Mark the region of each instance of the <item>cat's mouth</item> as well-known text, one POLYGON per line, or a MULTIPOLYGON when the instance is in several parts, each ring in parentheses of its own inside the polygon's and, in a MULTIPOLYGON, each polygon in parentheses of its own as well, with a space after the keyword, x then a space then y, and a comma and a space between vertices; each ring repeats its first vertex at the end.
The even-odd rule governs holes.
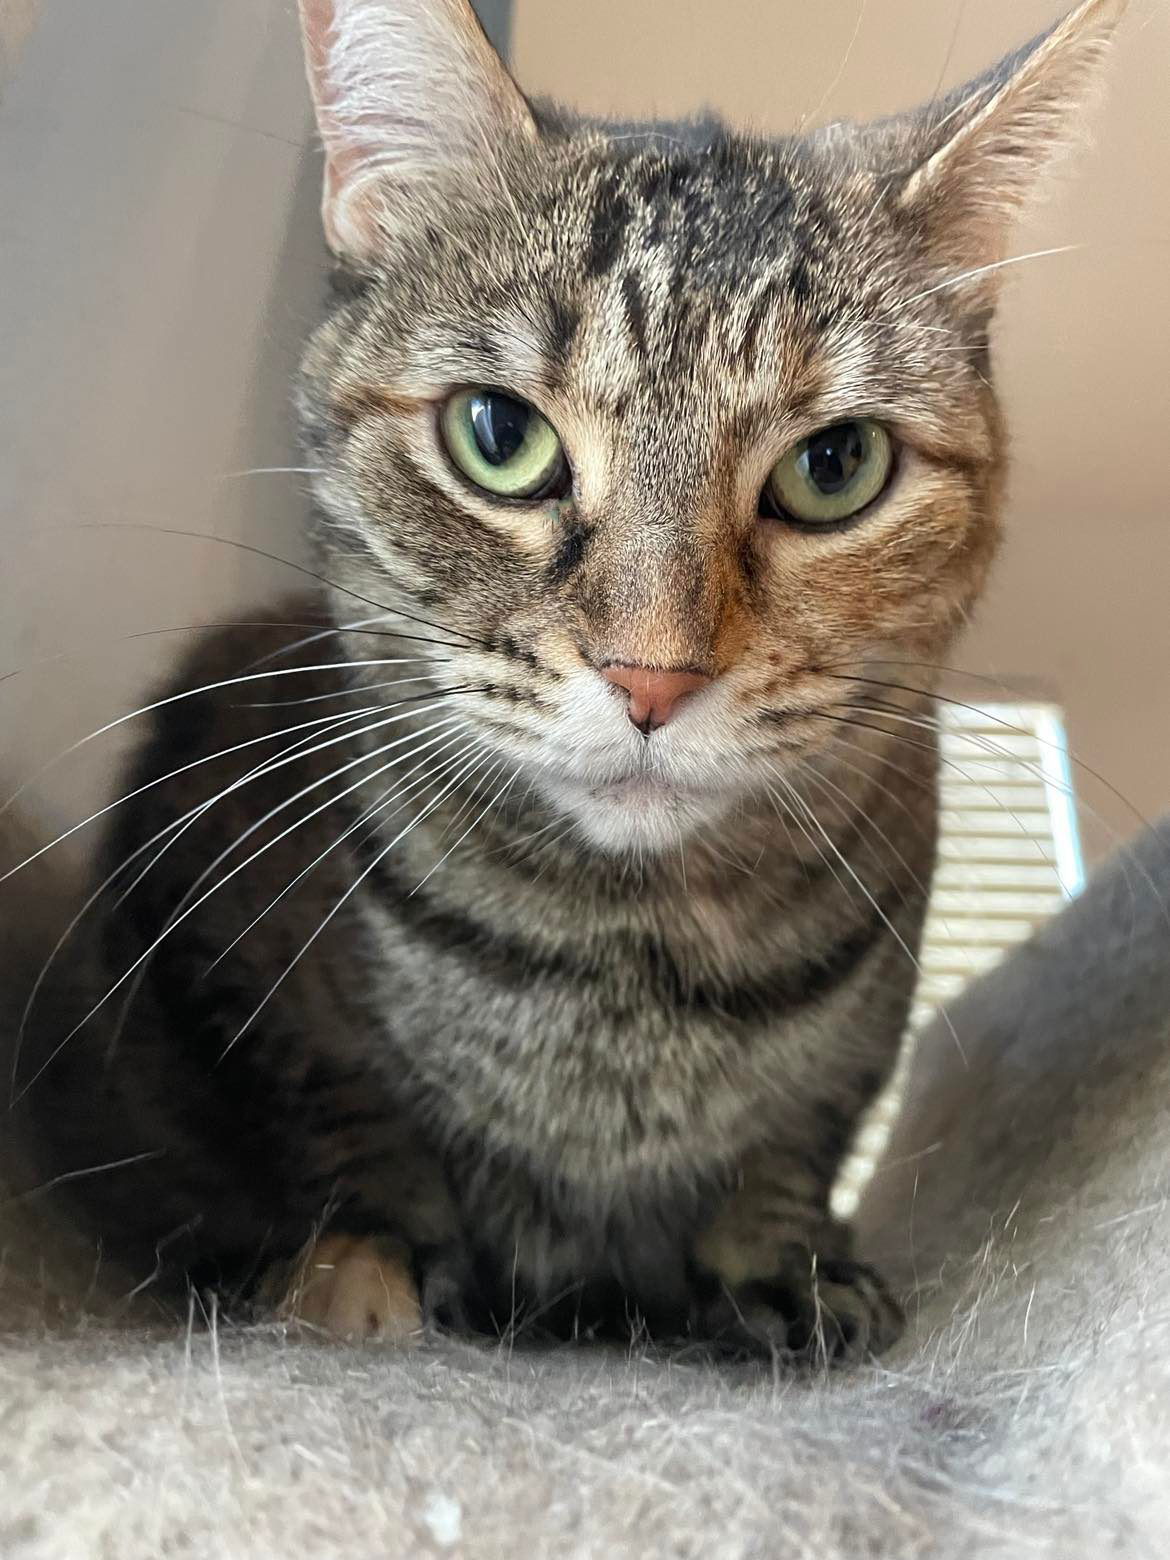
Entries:
POLYGON ((698 787, 682 785, 659 774, 649 771, 642 771, 585 788, 591 799, 600 803, 637 805, 642 804, 661 804, 699 798, 711 794, 698 787))
POLYGON ((731 801, 726 788, 717 790, 680 781, 648 768, 600 780, 592 777, 575 779, 542 777, 538 784, 548 802, 575 821, 584 837, 607 853, 674 849, 681 838, 718 820, 731 801))

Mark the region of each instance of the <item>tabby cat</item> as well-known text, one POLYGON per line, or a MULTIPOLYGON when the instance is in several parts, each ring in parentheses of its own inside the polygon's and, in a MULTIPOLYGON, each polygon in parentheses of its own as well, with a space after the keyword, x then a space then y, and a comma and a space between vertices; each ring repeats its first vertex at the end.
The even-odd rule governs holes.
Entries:
POLYGON ((1012 220, 1083 107, 1122 4, 1091 0, 983 77, 907 116, 768 141, 708 121, 629 127, 581 120, 521 96, 462 0, 300 0, 308 74, 325 153, 324 230, 337 262, 335 298, 305 354, 298 401, 313 482, 318 590, 209 638, 157 700, 79 936, 93 925, 92 991, 21 1066, 59 1174, 110 1165, 73 1182, 106 1246, 160 1281, 180 1275, 346 1335, 409 1338, 426 1322, 490 1332, 523 1320, 563 1334, 629 1327, 797 1356, 854 1357, 886 1347, 899 1331, 898 1306, 831 1214, 829 1193, 860 1116, 890 1074, 906 1020, 936 838, 933 674, 980 591, 996 546, 1005 439, 990 377, 988 335, 1012 220))

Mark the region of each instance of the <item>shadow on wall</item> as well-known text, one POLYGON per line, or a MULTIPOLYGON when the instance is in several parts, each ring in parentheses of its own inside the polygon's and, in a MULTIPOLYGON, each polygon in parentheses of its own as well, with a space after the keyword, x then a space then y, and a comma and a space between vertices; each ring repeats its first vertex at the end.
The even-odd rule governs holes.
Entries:
POLYGON ((37 23, 39 6, 38 0, 5 0, 4 8, 0 12, 0 89, 6 84, 14 74, 23 46, 37 23))
MULTIPOLYGON (((47 7, 0 109, 0 207, 5 213, 0 264, 0 498, 0 672, 28 668, 0 685, 0 773, 20 782, 60 749, 136 703, 191 635, 169 631, 126 644, 119 636, 216 620, 297 584, 297 575, 209 540, 165 534, 172 529, 236 537, 297 559, 306 497, 304 477, 291 472, 239 473, 298 466, 289 390, 302 339, 318 315, 327 272, 318 219, 319 161, 311 142, 297 32, 286 4, 111 0, 97 8, 47 7)), ((107 777, 118 743, 105 738, 36 787, 36 802, 50 818, 71 816, 107 777)))

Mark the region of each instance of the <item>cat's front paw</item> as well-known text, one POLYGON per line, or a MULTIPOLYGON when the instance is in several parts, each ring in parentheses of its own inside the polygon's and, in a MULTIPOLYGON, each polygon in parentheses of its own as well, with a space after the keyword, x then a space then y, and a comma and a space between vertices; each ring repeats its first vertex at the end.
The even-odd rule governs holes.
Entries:
POLYGON ((818 1258, 805 1247, 794 1244, 783 1247, 773 1270, 766 1276, 744 1280, 731 1287, 711 1271, 697 1273, 693 1329, 706 1340, 737 1352, 776 1353, 811 1363, 845 1364, 879 1354, 898 1340, 904 1325, 901 1309, 876 1270, 849 1257, 818 1258))
POLYGON ((348 1341, 383 1340, 401 1345, 415 1342, 422 1329, 422 1312, 408 1248, 398 1240, 384 1237, 352 1236, 336 1233, 321 1236, 299 1260, 275 1311, 281 1319, 303 1323, 348 1341))

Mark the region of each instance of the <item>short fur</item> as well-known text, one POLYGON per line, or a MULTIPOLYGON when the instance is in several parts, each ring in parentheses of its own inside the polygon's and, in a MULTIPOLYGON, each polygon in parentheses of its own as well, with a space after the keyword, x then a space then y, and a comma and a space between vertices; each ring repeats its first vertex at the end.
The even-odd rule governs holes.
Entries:
POLYGON ((110 842, 93 1000, 112 994, 36 1074, 66 1171, 116 1150, 132 1164, 79 1185, 107 1236, 136 1260, 247 1287, 272 1263, 289 1263, 321 1227, 407 1250, 426 1312, 459 1325, 500 1326, 518 1308, 570 1329, 645 1318, 653 1327, 802 1352, 878 1349, 897 1333, 896 1306, 829 1214, 829 1191, 860 1114, 889 1076, 905 1021, 935 844, 932 673, 978 595, 995 549, 1005 449, 988 363, 988 329, 1009 220, 1091 77, 1119 6, 1093 0, 987 77, 906 119, 767 142, 712 124, 616 130, 525 105, 458 0, 304 0, 307 59, 326 150, 325 227, 344 265, 340 295, 306 352, 298 399, 314 473, 322 598, 286 604, 289 623, 323 624, 311 643, 244 625, 206 643, 159 706, 110 842), (436 407, 453 388, 482 383, 531 400, 555 426, 573 462, 572 497, 538 506, 495 501, 455 473, 437 435, 436 407), (810 535, 758 514, 768 469, 802 435, 859 415, 881 420, 897 438, 897 472, 885 496, 854 524, 810 535), (616 663, 699 673, 711 680, 663 730, 639 734, 602 670, 616 663))

